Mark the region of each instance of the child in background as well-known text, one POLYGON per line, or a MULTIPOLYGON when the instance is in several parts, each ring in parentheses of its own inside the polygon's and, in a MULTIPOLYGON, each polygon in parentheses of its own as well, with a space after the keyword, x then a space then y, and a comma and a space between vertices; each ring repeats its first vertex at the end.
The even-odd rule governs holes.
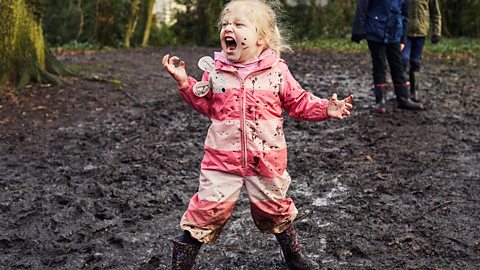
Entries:
POLYGON ((199 62, 199 67, 205 71, 200 82, 187 75, 184 62, 175 56, 165 55, 162 62, 164 67, 178 83, 179 92, 184 100, 197 111, 212 119, 204 145, 205 155, 202 159, 198 191, 190 201, 189 205, 180 222, 183 234, 174 240, 171 269, 191 269, 202 244, 211 244, 215 242, 232 213, 241 190, 244 185, 248 194, 252 217, 256 225, 262 232, 274 234, 280 245, 289 269, 319 269, 319 265, 303 254, 293 222, 297 214, 297 210, 291 198, 285 195, 292 180, 287 171, 287 150, 283 130, 282 110, 295 119, 310 121, 320 121, 332 118, 342 119, 350 114, 352 95, 340 101, 334 93, 329 100, 319 98, 304 90, 292 76, 285 62, 279 58, 280 52, 288 48, 280 34, 272 1, 250 0, 233 0, 223 8, 220 19, 221 29, 219 34, 222 51, 214 54, 215 60, 204 56, 199 62))
POLYGON ((404 67, 405 71, 409 70, 410 91, 412 100, 417 101, 419 100, 418 95, 419 84, 421 80, 418 75, 421 67, 422 56, 426 38, 430 27, 430 20, 432 23, 432 35, 431 40, 432 44, 436 44, 440 41, 441 33, 441 14, 439 4, 439 0, 409 0, 408 7, 409 20, 407 26, 407 37, 405 47, 402 53, 404 67))
POLYGON ((401 51, 405 43, 406 36, 405 31, 406 22, 408 17, 406 0, 357 0, 356 13, 352 29, 352 41, 359 43, 363 39, 367 39, 372 61, 372 68, 375 100, 376 104, 375 110, 380 113, 386 113, 386 102, 387 86, 386 81, 387 61, 390 68, 391 77, 394 84, 394 90, 399 108, 411 110, 423 110, 425 106, 412 100, 411 101, 409 84, 405 77, 401 51))

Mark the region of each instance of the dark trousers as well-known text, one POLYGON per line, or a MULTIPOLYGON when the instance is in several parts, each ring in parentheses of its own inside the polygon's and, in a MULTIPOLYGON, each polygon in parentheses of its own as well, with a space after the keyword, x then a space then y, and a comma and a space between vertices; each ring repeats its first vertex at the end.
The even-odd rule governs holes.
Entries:
POLYGON ((410 69, 413 71, 419 71, 421 66, 422 54, 425 43, 425 37, 408 37, 405 46, 404 50, 402 51, 402 55, 404 67, 407 67, 409 63, 410 65, 410 69))
POLYGON ((368 41, 368 46, 371 54, 372 62, 372 69, 374 85, 382 85, 386 84, 387 60, 390 69, 390 73, 392 78, 393 83, 397 86, 400 85, 405 85, 406 81, 400 48, 400 44, 398 43, 385 44, 383 43, 368 41))

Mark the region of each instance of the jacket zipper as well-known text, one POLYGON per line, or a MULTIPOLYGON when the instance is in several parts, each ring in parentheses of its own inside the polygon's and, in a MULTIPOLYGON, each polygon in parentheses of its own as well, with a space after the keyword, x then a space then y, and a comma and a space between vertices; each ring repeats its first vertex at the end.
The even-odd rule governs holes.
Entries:
MULTIPOLYGON (((242 167, 245 171, 247 168, 247 143, 246 120, 246 100, 245 81, 247 78, 255 74, 271 68, 271 66, 270 66, 252 72, 248 74, 245 78, 245 80, 240 77, 238 73, 239 72, 233 72, 240 81, 241 85, 242 98, 240 122, 241 136, 242 159, 242 167)), ((246 171, 243 172, 246 173, 246 171)))
POLYGON ((241 81, 242 101, 242 109, 240 121, 241 131, 241 143, 243 156, 242 159, 242 166, 245 171, 247 168, 247 142, 246 121, 246 99, 245 82, 240 77, 241 81))

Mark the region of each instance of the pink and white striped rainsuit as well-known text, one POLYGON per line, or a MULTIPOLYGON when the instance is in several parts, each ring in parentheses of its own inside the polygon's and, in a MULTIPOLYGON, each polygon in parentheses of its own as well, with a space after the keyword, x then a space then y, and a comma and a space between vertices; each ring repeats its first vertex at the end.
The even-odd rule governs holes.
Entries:
POLYGON ((193 77, 188 77, 188 87, 179 90, 183 99, 197 111, 209 117, 212 121, 204 144, 205 154, 202 160, 198 191, 190 201, 188 208, 181 220, 181 228, 189 231, 193 237, 204 243, 213 243, 218 237, 223 227, 230 217, 243 186, 245 186, 248 194, 253 220, 260 230, 269 233, 280 233, 289 226, 297 214, 297 210, 292 200, 285 195, 291 180, 286 168, 287 164, 287 151, 283 128, 282 110, 296 120, 319 121, 327 119, 327 110, 328 100, 319 98, 304 90, 293 77, 284 61, 268 49, 260 56, 255 68, 243 76, 238 67, 229 63, 223 53, 216 53, 214 69, 203 74, 202 81, 209 82, 210 90, 205 96, 199 97, 193 93, 193 87, 197 82, 193 77))

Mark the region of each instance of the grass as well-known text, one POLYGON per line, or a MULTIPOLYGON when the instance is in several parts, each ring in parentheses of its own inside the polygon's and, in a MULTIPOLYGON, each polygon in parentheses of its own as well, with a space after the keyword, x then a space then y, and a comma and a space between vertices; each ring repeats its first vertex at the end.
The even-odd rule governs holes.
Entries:
MULTIPOLYGON (((424 53, 426 56, 438 58, 448 61, 459 62, 476 63, 480 62, 480 38, 442 38, 438 44, 431 44, 429 37, 425 43, 424 53)), ((323 38, 312 40, 304 40, 292 42, 295 49, 318 50, 330 50, 342 52, 354 52, 363 53, 368 51, 368 47, 365 40, 361 41, 359 44, 351 41, 349 35, 344 38, 323 38)), ((72 51, 109 49, 96 44, 86 43, 77 43, 75 41, 64 45, 55 49, 59 51, 63 50, 72 51)))
POLYGON ((444 38, 437 44, 431 44, 431 42, 427 41, 425 47, 425 53, 430 55, 437 56, 444 59, 451 60, 467 60, 480 61, 480 39, 468 38, 444 38))
MULTIPOLYGON (((453 61, 480 61, 480 39, 470 38, 444 38, 437 44, 432 44, 428 38, 423 52, 427 55, 453 61)), ((367 52, 368 50, 367 44, 365 40, 362 41, 358 44, 351 41, 349 37, 344 38, 328 38, 312 40, 305 40, 294 42, 293 46, 298 49, 319 50, 331 50, 345 52, 367 52)))
POLYGON ((103 48, 101 45, 92 43, 87 43, 89 42, 84 43, 75 41, 71 41, 73 42, 70 42, 61 46, 60 48, 62 49, 69 50, 98 50, 103 48))
POLYGON ((346 37, 347 38, 326 38, 311 40, 305 40, 293 42, 293 47, 297 49, 318 50, 330 50, 346 52, 366 52, 368 49, 367 44, 364 40, 358 44, 349 40, 351 39, 346 37))

